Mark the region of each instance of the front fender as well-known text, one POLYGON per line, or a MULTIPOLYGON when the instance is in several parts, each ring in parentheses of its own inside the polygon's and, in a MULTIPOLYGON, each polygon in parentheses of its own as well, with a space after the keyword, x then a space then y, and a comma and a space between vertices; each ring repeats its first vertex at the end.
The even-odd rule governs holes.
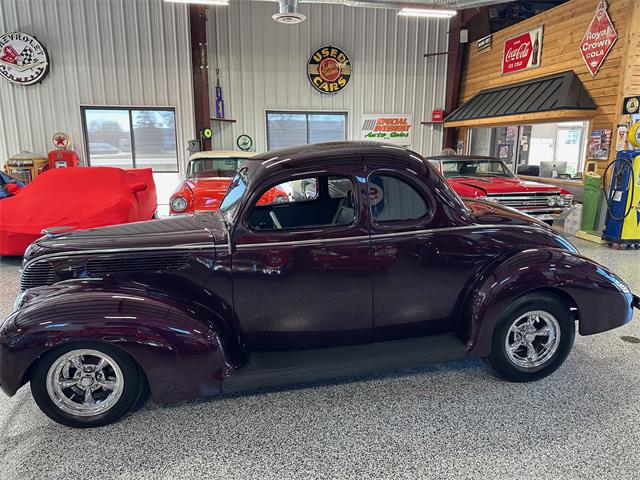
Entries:
POLYGON ((534 248, 511 254, 496 261, 476 280, 467 297, 464 313, 457 332, 466 340, 469 356, 485 357, 490 354, 494 327, 504 312, 516 298, 535 291, 544 290, 555 293, 577 309, 580 335, 589 335, 616 328, 630 321, 632 317, 633 297, 626 284, 606 268, 582 256, 558 248, 534 248))
POLYGON ((187 304, 178 299, 138 289, 112 286, 102 281, 71 281, 46 287, 32 289, 27 292, 27 303, 8 318, 0 331, 0 385, 7 394, 13 395, 22 384, 26 382, 29 368, 45 352, 64 343, 86 341, 107 342, 124 350, 136 360, 146 375, 153 399, 158 402, 177 401, 220 393, 222 379, 244 361, 241 351, 222 316, 196 304, 187 304))

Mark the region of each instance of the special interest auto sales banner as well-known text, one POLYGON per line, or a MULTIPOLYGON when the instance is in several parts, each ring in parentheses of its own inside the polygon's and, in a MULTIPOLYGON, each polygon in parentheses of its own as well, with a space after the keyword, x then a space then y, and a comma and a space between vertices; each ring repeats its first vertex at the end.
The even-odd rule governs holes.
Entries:
POLYGON ((538 67, 540 64, 543 36, 543 27, 541 26, 535 29, 505 40, 503 54, 503 60, 502 73, 507 74, 538 67))

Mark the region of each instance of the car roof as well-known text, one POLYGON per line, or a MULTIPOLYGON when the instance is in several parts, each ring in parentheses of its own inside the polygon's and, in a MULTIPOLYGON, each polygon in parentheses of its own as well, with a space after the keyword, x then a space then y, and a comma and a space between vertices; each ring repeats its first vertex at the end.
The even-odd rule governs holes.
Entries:
POLYGON ((268 169, 272 172, 295 168, 305 168, 311 165, 320 165, 327 166, 334 163, 338 165, 342 164, 347 156, 351 157, 355 163, 365 163, 366 159, 363 155, 378 155, 382 159, 402 159, 414 168, 421 169, 427 165, 422 156, 405 148, 380 142, 364 141, 342 141, 338 142, 328 142, 299 146, 263 153, 255 156, 248 168, 250 177, 257 176, 268 169))
POLYGON ((222 150, 220 151, 204 151, 192 153, 190 157, 190 160, 206 158, 249 158, 255 156, 257 152, 239 151, 228 151, 222 150))
POLYGON ((426 157, 427 160, 448 161, 473 160, 500 160, 495 157, 476 155, 439 155, 437 156, 432 156, 426 157))

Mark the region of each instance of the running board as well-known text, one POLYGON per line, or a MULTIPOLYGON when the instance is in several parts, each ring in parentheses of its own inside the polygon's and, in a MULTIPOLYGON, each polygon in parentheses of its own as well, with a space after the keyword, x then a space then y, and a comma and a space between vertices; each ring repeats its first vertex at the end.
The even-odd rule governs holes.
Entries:
POLYGON ((322 380, 384 372, 391 370, 459 360, 466 358, 465 344, 453 333, 440 335, 350 346, 292 351, 252 352, 246 366, 223 381, 222 392, 229 393, 279 386, 312 382, 322 380))

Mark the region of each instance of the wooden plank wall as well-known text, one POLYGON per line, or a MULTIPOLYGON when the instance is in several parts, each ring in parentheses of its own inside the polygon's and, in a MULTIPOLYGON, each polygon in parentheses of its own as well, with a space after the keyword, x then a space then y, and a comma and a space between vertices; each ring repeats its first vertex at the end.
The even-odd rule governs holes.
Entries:
POLYGON ((629 40, 629 46, 627 50, 627 58, 625 70, 625 78, 623 86, 623 93, 625 96, 640 95, 640 0, 633 0, 633 10, 631 22, 632 27, 630 31, 629 40))
MULTIPOLYGON (((615 136, 615 127, 621 119, 621 98, 626 77, 630 90, 635 89, 640 77, 624 68, 632 64, 635 73, 636 65, 640 65, 640 22, 635 19, 640 13, 640 0, 609 0, 609 14, 619 36, 617 41, 596 76, 592 77, 580 54, 579 45, 594 15, 598 0, 573 0, 494 34, 492 50, 478 53, 474 42, 468 45, 463 68, 460 100, 461 104, 469 99, 480 90, 509 84, 572 69, 579 77, 598 106, 598 110, 592 120, 591 128, 611 128, 615 136), (501 75, 504 40, 532 29, 544 25, 543 44, 541 55, 541 67, 508 75, 501 75)), ((457 136, 458 140, 466 140, 467 128, 459 128, 457 136)), ((603 170, 607 162, 603 161, 598 164, 598 170, 603 170)), ((612 148, 611 159, 616 155, 612 148)))

